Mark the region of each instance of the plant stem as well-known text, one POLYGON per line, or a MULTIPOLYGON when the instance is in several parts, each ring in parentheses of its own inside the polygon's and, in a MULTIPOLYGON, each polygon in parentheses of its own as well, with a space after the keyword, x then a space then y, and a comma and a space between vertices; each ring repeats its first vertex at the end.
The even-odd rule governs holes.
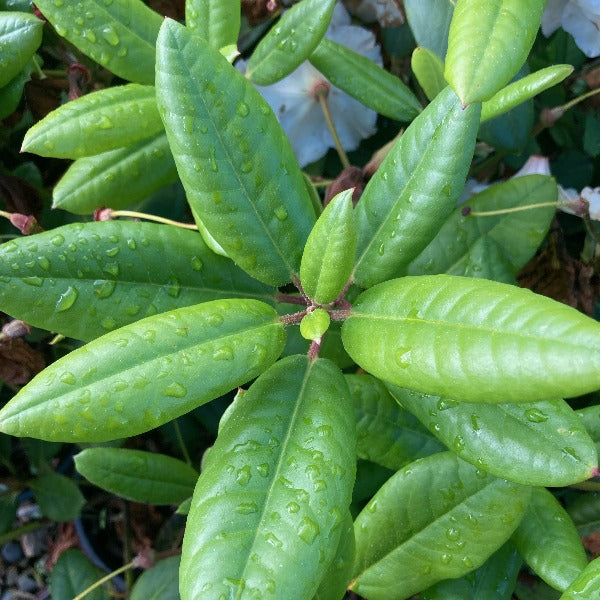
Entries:
POLYGON ((47 77, 46 75, 41 68, 41 67, 35 55, 32 58, 33 64, 35 68, 35 70, 38 75, 39 79, 44 79, 47 77))
POLYGON ((172 422, 174 427, 179 446, 186 463, 190 466, 192 466, 192 462, 186 446, 184 441, 178 421, 178 419, 174 419, 172 422))
POLYGON ((166 218, 141 212, 124 210, 111 211, 111 217, 125 217, 138 218, 156 222, 175 226, 186 229, 198 231, 198 227, 194 224, 183 223, 166 218))
POLYGON ((50 520, 43 520, 39 521, 34 521, 26 524, 16 529, 12 530, 0 535, 0 546, 10 541, 17 539, 24 534, 41 528, 51 524, 50 520))
POLYGON ((294 304, 302 305, 306 305, 306 300, 302 297, 297 296, 289 294, 278 293, 275 298, 278 302, 294 304))
POLYGON ((323 87, 317 90, 315 94, 322 108, 329 130, 331 134, 338 154, 341 162, 344 168, 349 168, 351 164, 343 147, 340 140, 334 124, 332 118, 327 99, 328 89, 323 87))
POLYGON ((80 600, 93 591, 114 577, 124 572, 137 566, 135 560, 135 559, 122 566, 98 580, 93 584, 85 590, 73 598, 73 600, 80 600))

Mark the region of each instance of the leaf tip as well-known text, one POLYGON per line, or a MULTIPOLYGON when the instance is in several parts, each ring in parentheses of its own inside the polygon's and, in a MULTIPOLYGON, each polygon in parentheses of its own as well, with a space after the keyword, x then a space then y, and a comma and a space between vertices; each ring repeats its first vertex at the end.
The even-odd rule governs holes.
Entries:
POLYGON ((598 466, 593 466, 591 470, 588 478, 599 477, 600 477, 600 472, 598 468, 598 466))

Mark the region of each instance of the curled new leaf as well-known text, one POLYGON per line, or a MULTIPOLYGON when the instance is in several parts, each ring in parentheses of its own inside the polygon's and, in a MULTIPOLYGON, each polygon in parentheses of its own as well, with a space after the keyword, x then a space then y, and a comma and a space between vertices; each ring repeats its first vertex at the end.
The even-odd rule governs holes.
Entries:
POLYGON ((222 594, 253 597, 284 597, 288 600, 311 599, 336 552, 350 501, 355 469, 355 430, 348 390, 341 372, 331 362, 321 359, 311 362, 304 356, 293 356, 281 360, 259 377, 246 393, 238 397, 220 428, 217 440, 207 457, 195 490, 183 544, 180 588, 183 600, 199 599, 208 589, 215 598, 222 594), (300 565, 302 577, 297 576, 300 565))
POLYGON ((43 22, 35 16, 21 12, 0 12, 0 89, 10 83, 25 67, 41 43, 43 22))
POLYGON ((58 441, 104 441, 134 435, 157 427, 254 378, 273 362, 283 350, 285 334, 274 310, 266 304, 253 300, 217 300, 149 317, 98 338, 55 362, 23 388, 0 412, 0 431, 13 435, 58 441))
POLYGON ((526 290, 491 281, 444 275, 407 277, 382 283, 360 295, 342 329, 342 338, 347 352, 361 367, 388 382, 417 391, 472 402, 528 402, 580 395, 600 388, 600 324, 572 308, 526 290))

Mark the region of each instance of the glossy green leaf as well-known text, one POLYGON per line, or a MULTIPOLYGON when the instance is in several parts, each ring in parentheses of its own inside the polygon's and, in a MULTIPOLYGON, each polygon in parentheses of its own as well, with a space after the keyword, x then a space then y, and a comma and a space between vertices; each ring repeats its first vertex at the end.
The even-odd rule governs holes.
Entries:
POLYGON ((240 29, 241 19, 241 9, 240 0, 186 0, 185 7, 186 26, 193 32, 208 42, 213 48, 220 49, 232 45, 236 45, 240 29))
POLYGON ((30 78, 30 74, 34 69, 33 59, 14 77, 7 83, 4 87, 0 88, 0 119, 3 119, 11 115, 18 107, 22 97, 25 84, 30 78))
POLYGON ((457 0, 449 32, 449 43, 445 66, 445 78, 454 89, 464 105, 489 100, 512 79, 525 62, 540 26, 545 0, 457 0))
POLYGON ((411 60, 411 66, 414 74, 427 97, 431 102, 447 85, 444 76, 444 63, 436 53, 424 47, 417 47, 413 52, 411 60))
POLYGON ((355 548, 354 525, 351 515, 348 513, 342 525, 342 529, 336 554, 324 576, 315 595, 313 600, 339 600, 344 598, 346 588, 350 581, 355 553, 355 548))
POLYGON ((369 460, 393 470, 397 470, 415 460, 446 449, 447 448, 428 432, 415 417, 405 410, 391 397, 383 383, 369 375, 345 375, 353 398, 357 425, 357 457, 369 460))
POLYGON ((273 303, 274 290, 252 279, 228 260, 209 251, 197 233, 173 227, 139 222, 107 221, 82 224, 72 224, 33 236, 19 238, 0 246, 0 310, 35 326, 87 341, 145 317, 177 308, 217 299, 236 298, 253 298, 273 303))
POLYGON ((217 441, 207 457, 194 494, 183 544, 180 591, 184 600, 199 598, 209 591, 212 596, 279 598, 304 600, 313 596, 336 552, 350 501, 355 469, 355 430, 348 389, 338 368, 327 360, 319 359, 311 362, 304 355, 284 358, 261 375, 245 394, 241 395, 220 429, 217 441))
POLYGON ((303 247, 315 220, 314 211, 301 173, 290 145, 267 103, 249 81, 204 41, 168 18, 162 28, 158 45, 157 90, 158 102, 178 169, 190 204, 210 233, 230 257, 256 279, 272 285, 281 285, 290 281, 298 272, 303 247))
POLYGON ((300 268, 300 280, 304 291, 308 297, 320 304, 326 304, 335 300, 342 291, 349 279, 354 262, 357 240, 357 231, 352 202, 353 188, 342 192, 331 200, 317 221, 306 242, 300 268))
POLYGON ((366 187, 356 210, 359 232, 358 250, 354 274, 355 283, 363 287, 368 287, 385 280, 402 270, 423 250, 441 227, 454 208, 457 199, 462 191, 473 151, 479 119, 479 107, 475 105, 464 110, 454 92, 448 87, 417 117, 396 143, 366 187))
POLYGON ((600 558, 597 558, 589 563, 568 588, 561 596, 559 600, 596 600, 600 591, 600 558))
POLYGON ((526 211, 487 216, 463 215, 463 210, 466 205, 474 212, 487 212, 543 203, 557 203, 557 187, 553 178, 542 175, 527 175, 496 184, 473 196, 464 204, 455 209, 430 244, 409 266, 407 270, 410 275, 445 273, 490 279, 507 283, 516 283, 516 274, 532 257, 546 236, 556 210, 556 206, 546 206, 526 211))
POLYGON ((255 84, 263 86, 272 84, 282 79, 293 71, 312 54, 323 38, 331 20, 336 2, 336 0, 304 0, 284 13, 278 22, 261 41, 252 53, 247 68, 247 75, 255 84))
POLYGON ((180 556, 171 556, 159 562, 153 567, 143 572, 137 580, 131 590, 129 600, 179 600, 180 597, 178 588, 179 576, 180 556))
POLYGON ((422 109, 421 105, 410 89, 397 77, 374 63, 370 59, 355 52, 327 38, 323 38, 310 57, 310 62, 333 84, 358 100, 363 104, 383 115, 401 121, 410 121, 416 117, 422 109))
POLYGON ((461 578, 442 581, 422 593, 422 600, 511 600, 517 578, 522 564, 522 560, 512 543, 508 542, 497 551, 478 569, 461 578))
POLYGON ((274 309, 256 300, 217 300, 152 316, 109 333, 72 352, 49 366, 18 393, 0 412, 0 430, 12 435, 59 441, 102 441, 126 437, 147 431, 165 423, 254 378, 273 362, 283 349, 285 335, 274 309))
POLYGON ((526 508, 531 492, 530 488, 495 478, 448 453, 439 453, 410 464, 387 481, 357 518, 355 522, 356 552, 354 580, 349 588, 371 600, 405 599, 443 579, 459 577, 478 567, 508 539, 518 524, 526 508))
POLYGON ((126 80, 149 85, 154 83, 155 48, 156 40, 163 17, 146 6, 142 0, 83 0, 77 2, 58 0, 37 0, 36 5, 59 34, 73 44, 82 52, 116 75, 126 80))
MULTIPOLYGON (((71 600, 77 595, 85 590, 102 577, 102 573, 95 567, 83 553, 75 549, 68 549, 61 554, 50 575, 50 589, 53 600, 71 600)), ((110 600, 111 596, 108 591, 108 583, 86 594, 86 600, 110 600)))
POLYGON ((437 0, 404 0, 404 6, 408 22, 417 44, 434 52, 441 58, 445 57, 448 45, 448 34, 455 4, 454 0, 446 0, 441 2, 437 0))
POLYGON ((30 482, 30 487, 33 491, 37 502, 43 515, 54 521, 62 522, 71 520, 78 517, 85 502, 84 498, 78 487, 72 480, 65 476, 54 472, 49 472, 38 477, 30 482))
POLYGON ((566 509, 577 529, 580 536, 588 536, 592 532, 600 530, 600 493, 596 492, 590 492, 578 496, 575 501, 568 505, 566 509))
POLYGON ((92 214, 96 208, 106 206, 116 209, 133 204, 145 198, 160 188, 177 179, 177 170, 169 149, 169 145, 165 134, 161 133, 153 137, 136 142, 126 147, 79 159, 70 166, 53 190, 53 208, 60 208, 76 214, 92 214))
POLYGON ((576 411, 589 434, 596 444, 600 444, 600 404, 590 406, 576 411))
POLYGON ((93 92, 62 105, 33 126, 25 136, 21 150, 44 156, 63 158, 78 158, 95 155, 131 144, 150 137, 162 131, 163 127, 156 104, 154 87, 135 84, 129 84, 93 92))
POLYGON ((529 506, 520 524, 512 538, 520 554, 535 573, 548 584, 560 591, 564 591, 575 579, 587 565, 587 556, 578 533, 570 517, 551 493, 544 488, 534 488, 529 506))
POLYGON ((0 12, 0 46, 2 50, 0 54, 0 88, 9 84, 26 66, 41 43, 42 37, 43 22, 35 16, 22 12, 0 12))
POLYGON ((360 295, 342 329, 342 338, 347 352, 363 369, 390 383, 425 393, 473 402, 528 402, 580 395, 600 388, 600 324, 572 308, 520 288, 486 280, 443 275, 402 278, 386 282, 360 295))
POLYGON ((483 122, 496 117, 512 109, 518 105, 532 98, 543 91, 561 82, 573 72, 573 67, 570 65, 553 65, 526 76, 509 84, 498 92, 491 98, 482 104, 481 122, 483 122))
POLYGON ((562 400, 547 401, 524 405, 519 403, 491 404, 459 402, 437 396, 430 396, 388 384, 389 392, 402 406, 414 415, 441 441, 463 459, 496 476, 527 485, 556 486, 565 486, 588 479, 598 464, 596 448, 574 411, 562 400))
POLYGON ((197 472, 187 463, 163 454, 130 449, 97 447, 85 449, 74 457, 77 471, 92 483, 107 491, 136 502, 155 504, 179 504, 192 495, 198 476, 197 472))
POLYGON ((313 341, 320 341, 322 337, 329 327, 331 320, 328 312, 321 308, 318 308, 306 314, 300 323, 300 333, 305 339, 313 341))

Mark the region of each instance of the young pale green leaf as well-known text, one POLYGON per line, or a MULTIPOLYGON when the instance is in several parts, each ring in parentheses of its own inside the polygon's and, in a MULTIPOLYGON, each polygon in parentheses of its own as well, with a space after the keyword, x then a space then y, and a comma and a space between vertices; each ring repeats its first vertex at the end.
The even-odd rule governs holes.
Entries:
POLYGON ((546 206, 521 212, 484 216, 477 216, 477 212, 487 212, 545 203, 557 203, 557 187, 553 178, 542 175, 528 175, 491 186, 468 200, 466 204, 475 215, 463 216, 464 204, 455 209, 430 244, 408 267, 407 272, 412 275, 444 273, 489 279, 516 284, 516 274, 533 256, 546 235, 556 211, 556 206, 546 206))
POLYGON ((18 393, 0 412, 0 430, 11 435, 32 437, 54 441, 104 441, 139 434, 163 424, 256 377, 278 357, 284 346, 285 334, 273 308, 256 300, 217 300, 152 316, 105 335, 76 350, 49 366, 18 393))
POLYGON ((404 6, 408 22, 417 44, 434 52, 443 59, 446 55, 448 44, 448 35, 455 2, 451 1, 441 2, 437 0, 404 0, 404 6))
POLYGON ((473 105, 464 110, 451 88, 447 87, 413 122, 398 140, 366 187, 356 210, 359 232, 358 250, 354 274, 355 283, 363 287, 369 287, 387 279, 402 270, 425 248, 441 227, 454 208, 457 199, 462 191, 473 151, 479 119, 479 105, 473 105))
POLYGON ((177 308, 218 299, 235 298, 252 298, 272 303, 276 291, 249 277, 229 260, 214 254, 205 246, 197 233, 178 228, 148 223, 120 221, 107 221, 82 224, 72 224, 33 236, 20 238, 0 246, 0 310, 35 326, 87 341, 145 317, 177 308))
POLYGON ((461 578, 442 581, 422 593, 422 600, 511 600, 515 585, 522 563, 522 559, 511 542, 507 542, 497 551, 478 569, 461 578))
POLYGON ((532 98, 543 91, 561 82, 573 72, 573 67, 570 65, 553 65, 553 66, 542 69, 511 83, 499 91, 491 98, 482 104, 481 122, 483 122, 496 117, 512 109, 518 105, 532 98))
POLYGON ((322 213, 310 234, 305 245, 300 268, 300 280, 304 291, 308 297, 320 304, 326 304, 335 300, 342 291, 349 279, 355 258, 357 239, 357 231, 352 202, 353 188, 342 192, 333 198, 322 213))
POLYGON ((158 102, 178 169, 190 204, 210 233, 230 257, 253 277, 271 285, 282 285, 297 276, 303 247, 316 218, 304 181, 289 143, 267 103, 249 81, 203 40, 167 18, 159 36, 157 60, 157 90, 158 102))
POLYGON ((192 495, 199 474, 187 463, 163 454, 120 448, 97 447, 85 449, 74 457, 77 471, 92 483, 107 491, 136 502, 154 504, 178 504, 192 495))
POLYGON ((183 600, 201 598, 209 589, 212 596, 278 598, 305 600, 313 596, 336 553, 351 497, 355 468, 355 428, 349 393, 341 372, 334 364, 322 358, 312 362, 305 356, 292 356, 280 361, 260 376, 247 392, 239 397, 219 432, 216 442, 207 458, 195 490, 183 544, 180 589, 183 600))
POLYGON ((39 0, 35 4, 59 34, 73 44, 82 52, 116 75, 126 80, 149 85, 154 83, 155 48, 156 40, 163 18, 144 4, 143 0, 82 0, 78 2, 55 0, 39 0))
POLYGON ((447 85, 444 76, 444 63, 436 53, 424 47, 417 47, 413 52, 411 60, 411 66, 414 74, 427 97, 431 102, 447 85))
POLYGON ((531 492, 531 488, 495 478, 456 457, 450 453, 439 453, 410 464, 390 478, 355 520, 356 552, 354 580, 349 589, 372 600, 405 599, 443 579, 460 577, 481 565, 510 537, 525 511, 531 492))
POLYGON ((512 79, 525 62, 540 26, 545 0, 457 0, 449 32, 449 43, 445 66, 445 78, 457 93, 463 105, 489 100, 512 79))
POLYGON ((388 392, 382 382, 368 375, 346 375, 346 379, 353 398, 357 425, 357 456, 362 459, 366 459, 396 471, 415 460, 446 449, 446 447, 430 434, 412 414, 401 408, 388 392))
POLYGON ((363 104, 383 115, 401 121, 411 121, 421 112, 422 108, 418 100, 409 88, 397 77, 375 64, 369 59, 327 38, 323 38, 310 56, 310 62, 333 84, 358 100, 363 104))
POLYGON ((587 557, 579 535, 572 520, 552 494, 544 488, 533 488, 530 504, 520 524, 512 538, 523 559, 540 578, 557 590, 564 591, 578 576, 587 565, 587 557))
POLYGON ((62 522, 71 520, 78 517, 85 502, 84 498, 78 487, 72 480, 65 476, 54 472, 50 472, 42 475, 33 480, 29 484, 35 495, 38 504, 43 515, 54 521, 62 522))
POLYGON ((186 25, 191 31, 205 40, 214 48, 219 50, 227 46, 236 46, 240 29, 241 19, 241 9, 240 0, 186 0, 185 9, 186 25))
POLYGON ((180 556, 171 556, 159 562, 153 567, 143 572, 137 580, 131 590, 129 600, 179 600, 179 576, 180 556))
POLYGON ((348 512, 342 525, 342 529, 338 546, 335 556, 324 576, 314 597, 313 600, 339 600, 344 597, 345 592, 351 578, 354 558, 355 554, 355 547, 354 524, 350 512, 348 512))
POLYGON ((7 83, 4 87, 0 88, 0 119, 4 119, 12 114, 17 108, 21 100, 25 83, 29 81, 31 72, 34 70, 34 63, 32 59, 20 72, 7 83))
POLYGON ((583 394, 600 388, 600 324, 570 307, 513 286, 486 280, 442 275, 403 278, 389 281, 368 290, 359 296, 349 317, 342 326, 342 337, 346 350, 359 366, 376 376, 398 386, 469 402, 499 403, 510 402, 532 402, 583 394))
POLYGON ((41 43, 42 37, 43 22, 35 16, 22 12, 0 12, 0 46, 2 50, 0 56, 0 88, 9 84, 26 66, 41 43))
MULTIPOLYGON (((60 555, 50 575, 50 588, 53 600, 71 600, 101 578, 102 574, 89 560, 83 553, 75 549, 68 549, 60 555)), ((111 596, 108 591, 108 583, 86 594, 86 600, 110 600, 111 596)))
POLYGON ((21 150, 44 156, 63 158, 79 158, 98 154, 121 147, 128 146, 162 131, 163 126, 156 104, 154 87, 135 84, 129 84, 93 92, 63 105, 49 114, 30 129, 25 136, 21 150))
POLYGON ((318 308, 305 315, 300 323, 300 332, 303 338, 313 341, 320 341, 322 337, 329 327, 331 320, 329 314, 323 308, 318 308))
POLYGON ((565 591, 561 596, 559 600, 594 600, 598 597, 598 593, 600 589, 600 557, 587 564, 585 568, 565 591))
POLYGON ((388 384, 388 389, 397 402, 414 415, 441 441, 463 459, 496 476, 527 485, 550 486, 566 486, 588 479, 597 467, 598 460, 595 446, 576 414, 563 400, 547 401, 524 405, 519 403, 491 404, 459 402, 437 396, 430 396, 388 384))
POLYGON ((304 0, 283 14, 279 21, 259 43, 249 60, 246 74, 255 84, 263 86, 272 84, 282 79, 293 71, 311 55, 323 38, 331 20, 336 2, 336 0, 304 0))
POLYGON ((76 214, 92 214, 96 208, 109 204, 111 208, 116 209, 133 204, 147 197, 155 191, 177 179, 177 172, 164 131, 153 137, 136 142, 126 147, 108 151, 98 155, 77 159, 67 170, 53 190, 53 208, 60 208, 76 214))

